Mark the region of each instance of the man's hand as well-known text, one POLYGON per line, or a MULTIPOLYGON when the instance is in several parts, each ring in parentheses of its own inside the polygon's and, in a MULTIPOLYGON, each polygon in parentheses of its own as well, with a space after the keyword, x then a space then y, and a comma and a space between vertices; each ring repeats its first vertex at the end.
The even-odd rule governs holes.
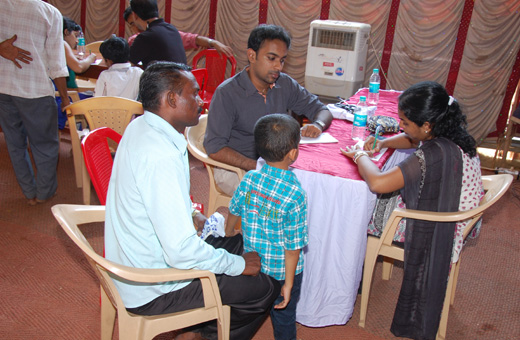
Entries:
POLYGON ((21 69, 22 67, 17 60, 18 60, 28 65, 33 59, 30 57, 31 53, 23 49, 14 46, 14 43, 17 39, 17 35, 14 35, 13 37, 4 41, 0 43, 0 55, 6 59, 11 60, 17 67, 21 69))
POLYGON ((245 253, 241 256, 245 259, 245 268, 243 272, 242 271, 242 275, 255 276, 259 274, 261 267, 261 263, 260 258, 257 252, 248 252, 250 253, 245 253))
POLYGON ((307 124, 301 128, 301 136, 315 138, 321 135, 322 131, 317 125, 313 124, 307 124))
POLYGON ((233 56, 233 51, 231 47, 227 46, 216 40, 213 40, 213 48, 221 55, 223 54, 229 57, 233 56))
POLYGON ((205 223, 207 219, 202 213, 198 212, 197 212, 195 216, 193 216, 193 222, 195 227, 197 231, 197 235, 200 236, 204 227, 205 223))

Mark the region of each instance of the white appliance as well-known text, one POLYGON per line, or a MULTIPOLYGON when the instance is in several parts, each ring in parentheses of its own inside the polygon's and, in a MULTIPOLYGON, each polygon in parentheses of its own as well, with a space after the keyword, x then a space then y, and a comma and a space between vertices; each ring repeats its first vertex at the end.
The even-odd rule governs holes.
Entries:
POLYGON ((371 27, 369 24, 352 22, 328 20, 315 20, 311 22, 305 74, 305 87, 312 93, 327 97, 335 97, 339 96, 347 99, 363 86, 365 71, 367 47, 371 27))

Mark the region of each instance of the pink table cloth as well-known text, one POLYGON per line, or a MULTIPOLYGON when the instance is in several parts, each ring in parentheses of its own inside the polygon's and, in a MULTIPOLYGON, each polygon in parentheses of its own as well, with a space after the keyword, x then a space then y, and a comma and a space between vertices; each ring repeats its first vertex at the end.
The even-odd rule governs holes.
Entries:
MULTIPOLYGON (((300 145, 299 150, 300 152, 297 161, 291 166, 297 169, 309 171, 356 180, 362 180, 359 174, 357 167, 353 161, 342 155, 339 149, 356 144, 356 141, 351 139, 352 123, 348 121, 335 119, 327 131, 329 133, 339 141, 339 143, 321 144, 310 144, 300 145)), ((382 90, 380 94, 380 100, 375 115, 384 115, 393 117, 398 119, 397 108, 398 97, 401 92, 395 91, 388 91, 382 90)), ((358 102, 360 95, 367 95, 368 89, 362 88, 346 102, 353 104, 358 102)), ((394 150, 388 150, 376 163, 380 169, 392 154, 394 150)))

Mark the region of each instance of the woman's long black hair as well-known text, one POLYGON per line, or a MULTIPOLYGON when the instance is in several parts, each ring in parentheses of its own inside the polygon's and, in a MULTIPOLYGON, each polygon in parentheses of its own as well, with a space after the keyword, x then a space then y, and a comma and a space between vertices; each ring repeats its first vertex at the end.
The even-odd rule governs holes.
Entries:
POLYGON ((452 141, 471 157, 476 156, 476 143, 474 139, 466 130, 467 124, 466 117, 462 112, 460 106, 456 100, 453 100, 450 106, 450 97, 443 86, 433 81, 425 81, 413 85, 407 89, 400 95, 398 106, 405 116, 420 127, 427 121, 433 127, 431 132, 434 137, 444 137, 452 141))

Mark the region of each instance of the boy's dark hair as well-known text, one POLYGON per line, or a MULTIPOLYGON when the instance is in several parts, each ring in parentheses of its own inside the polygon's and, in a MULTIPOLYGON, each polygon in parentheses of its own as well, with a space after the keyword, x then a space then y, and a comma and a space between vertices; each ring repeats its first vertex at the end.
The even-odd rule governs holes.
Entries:
POLYGON ((128 6, 125 10, 123 14, 124 20, 127 21, 129 17, 133 12, 131 6, 128 6))
POLYGON ((157 4, 157 0, 131 0, 130 3, 131 9, 137 16, 143 20, 147 20, 153 18, 158 17, 159 13, 157 4))
POLYGON ((286 45, 288 50, 290 48, 291 38, 288 32, 281 26, 261 24, 252 30, 248 39, 248 43, 247 48, 252 48, 256 53, 260 49, 263 44, 265 40, 279 40, 283 41, 286 45))
POLYGON ((272 162, 277 162, 282 161, 287 154, 293 149, 297 149, 300 141, 300 128, 299 124, 291 115, 275 113, 277 114, 271 114, 261 117, 256 123, 254 129, 254 134, 255 144, 258 154, 267 161, 272 162))
POLYGON ((68 30, 69 32, 78 31, 82 31, 81 27, 73 20, 71 18, 64 16, 63 17, 63 31, 68 30))
POLYGON ((114 63, 125 63, 129 61, 130 50, 128 42, 124 39, 113 35, 108 39, 107 39, 101 43, 99 50, 102 55, 104 59, 110 60, 114 63))

